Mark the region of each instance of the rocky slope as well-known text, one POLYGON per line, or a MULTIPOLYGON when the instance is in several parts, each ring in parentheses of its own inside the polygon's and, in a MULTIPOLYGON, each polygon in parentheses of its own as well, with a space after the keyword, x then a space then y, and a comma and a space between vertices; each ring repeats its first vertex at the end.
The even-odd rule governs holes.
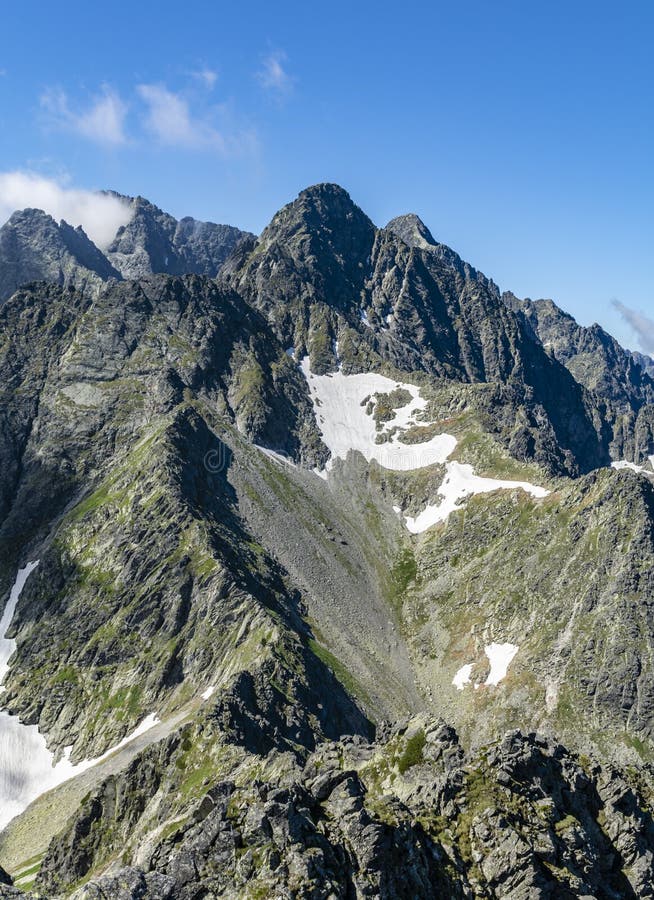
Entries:
MULTIPOLYGON (((516 731, 475 753, 465 752, 455 732, 442 722, 418 717, 371 743, 357 737, 322 745, 301 764, 286 758, 253 772, 251 759, 231 757, 231 777, 197 784, 196 800, 188 790, 188 757, 198 738, 189 729, 146 753, 117 778, 108 779, 84 804, 66 831, 52 843, 36 879, 36 896, 53 895, 72 887, 77 900, 111 897, 117 900, 175 898, 179 900, 201 896, 247 897, 524 898, 612 898, 651 897, 654 829, 651 813, 651 783, 639 773, 599 765, 594 759, 573 755, 556 742, 516 731), (153 796, 160 827, 130 866, 125 864, 144 819, 153 814, 153 796), (87 880, 90 870, 111 859, 118 860, 108 873, 87 880)), ((201 740, 217 734, 215 714, 208 717, 201 740)))
POLYGON ((652 737, 654 725, 654 485, 648 469, 615 471, 611 458, 638 463, 654 452, 649 416, 651 381, 616 343, 595 329, 590 335, 554 308, 517 301, 435 239, 416 216, 403 216, 379 230, 337 185, 318 185, 280 211, 258 239, 172 219, 142 200, 106 255, 117 275, 98 274, 92 292, 73 275, 19 290, 0 308, 0 590, 6 597, 20 564, 40 559, 21 592, 9 633, 17 645, 3 684, 4 705, 75 762, 103 754, 149 716, 183 722, 93 789, 43 855, 23 832, 24 856, 10 874, 41 898, 342 897, 650 897, 654 878, 652 737))
POLYGON ((650 377, 654 377, 654 359, 650 356, 632 350, 632 357, 636 362, 650 377))
POLYGON ((367 370, 374 359, 384 359, 403 371, 421 371, 435 377, 494 386, 489 392, 475 395, 480 411, 513 454, 525 459, 534 458, 551 471, 577 473, 609 461, 603 439, 601 415, 580 385, 534 341, 503 302, 497 287, 447 248, 423 237, 427 232, 422 223, 414 224, 419 240, 408 234, 406 219, 378 230, 342 189, 332 185, 322 185, 301 193, 296 201, 280 211, 256 242, 245 243, 225 266, 221 278, 268 318, 281 342, 301 356, 308 352, 314 373, 332 371, 341 361, 346 372, 367 370))

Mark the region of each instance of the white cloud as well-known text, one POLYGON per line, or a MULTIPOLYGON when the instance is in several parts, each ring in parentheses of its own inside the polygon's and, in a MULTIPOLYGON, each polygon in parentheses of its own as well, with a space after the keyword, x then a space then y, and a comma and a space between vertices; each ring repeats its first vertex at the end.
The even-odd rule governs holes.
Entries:
POLYGON ((641 350, 647 354, 654 354, 654 321, 642 313, 629 307, 617 300, 613 300, 613 305, 619 312, 623 318, 636 334, 641 350))
POLYGON ((213 107, 210 111, 213 117, 218 116, 226 128, 217 128, 210 117, 198 117, 192 113, 187 99, 180 93, 176 93, 160 84, 141 84, 136 89, 147 107, 144 126, 162 145, 200 150, 211 150, 226 155, 239 155, 253 151, 257 145, 256 134, 251 130, 236 128, 230 118, 227 107, 213 107))
POLYGON ((213 89, 218 78, 218 73, 206 67, 202 69, 191 73, 193 77, 200 81, 209 90, 213 89))
POLYGON ((40 101, 50 123, 55 127, 74 132, 98 143, 109 145, 120 145, 126 143, 125 122, 127 106, 116 92, 105 86, 100 95, 96 97, 89 108, 81 112, 76 112, 71 109, 67 95, 62 89, 50 89, 43 94, 40 101))
POLYGON ((164 85, 142 84, 136 89, 148 108, 145 124, 148 130, 163 144, 193 148, 213 147, 224 152, 225 144, 223 136, 207 122, 192 117, 187 100, 180 94, 169 91, 164 85))
POLYGON ((263 59, 262 67, 257 74, 258 80, 265 89, 280 94, 286 93, 291 89, 292 81, 284 66, 287 58, 285 53, 281 51, 274 51, 263 59))
POLYGON ((70 188, 56 181, 29 172, 14 171, 0 173, 0 223, 4 223, 15 210, 29 207, 41 209, 53 216, 57 221, 64 219, 73 226, 81 225, 89 237, 101 248, 106 248, 111 242, 119 227, 128 223, 132 216, 132 211, 126 203, 111 195, 106 195, 86 190, 70 188))

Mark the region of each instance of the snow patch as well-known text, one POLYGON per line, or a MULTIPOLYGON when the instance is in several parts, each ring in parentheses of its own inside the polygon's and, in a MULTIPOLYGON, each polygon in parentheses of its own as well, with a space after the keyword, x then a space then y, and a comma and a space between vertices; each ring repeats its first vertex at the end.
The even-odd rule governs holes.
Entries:
MULTIPOLYGON (((518 652, 519 647, 510 643, 492 643, 484 647, 484 652, 490 663, 490 671, 483 685, 488 686, 496 686, 506 677, 509 666, 518 652)), ((471 683, 471 675, 474 664, 470 663, 462 666, 455 675, 451 683, 459 690, 463 690, 465 685, 471 683)), ((475 682, 474 689, 478 690, 483 684, 475 682)))
POLYGON ((440 504, 429 505, 416 517, 405 517, 406 528, 413 534, 421 533, 439 522, 444 522, 450 514, 460 507, 460 502, 471 495, 486 493, 501 489, 506 490, 521 489, 536 498, 543 498, 550 493, 547 489, 526 482, 497 480, 476 475, 472 466, 453 461, 447 464, 447 473, 439 489, 440 504))
POLYGON ((100 756, 91 760, 84 760, 75 767, 76 772, 80 770, 80 767, 88 768, 104 760, 131 742, 135 739, 148 731, 160 722, 158 715, 154 713, 145 717, 136 727, 133 731, 126 736, 117 744, 112 747, 100 756))
POLYGON ((408 471, 444 462, 456 447, 457 439, 450 434, 439 434, 422 444, 403 444, 398 439, 402 432, 415 425, 424 424, 416 416, 427 407, 427 401, 422 398, 418 387, 412 384, 398 382, 376 373, 345 375, 341 370, 327 375, 311 374, 309 358, 305 357, 300 364, 309 388, 322 438, 332 455, 326 466, 327 470, 331 469, 336 458, 345 459, 350 451, 360 451, 369 463, 374 459, 383 467, 396 471, 408 471), (395 410, 395 418, 385 423, 381 432, 376 430, 374 417, 366 412, 366 405, 361 405, 368 397, 374 403, 374 394, 387 394, 401 387, 410 394, 411 400, 402 408, 395 410), (387 442, 376 444, 378 434, 387 435, 387 442))
MULTIPOLYGON (((375 459, 382 467, 395 471, 409 471, 437 464, 444 464, 457 446, 457 440, 453 435, 441 433, 422 443, 408 444, 401 442, 402 434, 413 427, 431 424, 420 417, 428 405, 416 385, 396 381, 376 373, 344 375, 342 369, 324 376, 311 373, 309 357, 305 356, 300 364, 312 398, 316 420, 324 442, 332 454, 323 471, 313 470, 325 480, 336 459, 345 459, 350 451, 359 451, 369 463, 375 459), (395 409, 392 419, 383 423, 381 431, 377 430, 374 415, 376 395, 390 393, 400 388, 410 394, 410 400, 402 407, 395 409), (386 439, 380 445, 376 441, 380 436, 386 439)), ((410 532, 417 534, 446 519, 470 495, 505 489, 510 490, 521 489, 539 499, 551 493, 546 489, 523 481, 506 481, 476 476, 471 465, 452 461, 447 463, 446 475, 438 493, 442 502, 428 506, 416 517, 405 517, 406 527, 410 532)), ((270 455, 274 452, 259 448, 270 455)))
POLYGON ((647 469, 647 468, 625 460, 611 462, 611 468, 618 470, 628 469, 641 474, 652 477, 654 468, 654 455, 648 457, 652 469, 647 469))
POLYGON ((203 700, 208 700, 214 693, 216 689, 215 685, 210 685, 206 690, 202 692, 201 696, 203 700))
POLYGON ((367 314, 365 310, 361 309, 360 312, 360 319, 363 324, 368 328, 372 328, 372 326, 368 318, 367 314))
POLYGON ((506 676, 510 664, 519 650, 519 647, 510 643, 497 644, 493 643, 485 647, 485 653, 491 665, 491 670, 485 682, 486 686, 494 686, 500 683, 506 676))
POLYGON ((451 683, 459 690, 463 690, 465 685, 469 683, 473 667, 473 664, 465 664, 457 671, 451 683))
MULTIPOLYGON (((0 713, 0 831, 40 795, 104 760, 158 723, 156 714, 149 715, 129 735, 96 759, 85 760, 74 766, 70 761, 71 747, 66 747, 62 757, 55 765, 53 753, 48 749, 45 738, 39 731, 37 725, 23 725, 17 716, 13 716, 3 709, 0 713)), ((15 641, 6 638, 20 595, 29 576, 39 564, 36 560, 19 570, 0 622, 0 680, 4 679, 8 670, 8 662, 16 647, 15 641)))

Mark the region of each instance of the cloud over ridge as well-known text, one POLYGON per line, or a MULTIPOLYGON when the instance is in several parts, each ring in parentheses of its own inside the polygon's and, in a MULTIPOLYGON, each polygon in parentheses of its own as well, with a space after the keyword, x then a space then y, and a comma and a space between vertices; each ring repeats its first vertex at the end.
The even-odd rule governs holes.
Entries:
POLYGON ((16 210, 30 207, 44 210, 58 221, 64 219, 73 226, 81 225, 92 241, 103 250, 109 246, 119 227, 128 223, 132 216, 132 211, 126 203, 115 196, 82 189, 68 187, 53 179, 49 179, 34 173, 21 171, 0 172, 0 225, 16 210))

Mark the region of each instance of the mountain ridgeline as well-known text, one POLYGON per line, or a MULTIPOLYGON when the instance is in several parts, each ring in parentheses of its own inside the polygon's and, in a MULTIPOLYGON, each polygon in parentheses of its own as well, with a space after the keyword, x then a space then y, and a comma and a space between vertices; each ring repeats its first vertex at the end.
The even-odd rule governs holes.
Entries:
POLYGON ((133 216, 102 251, 83 232, 36 210, 18 211, 0 231, 0 586, 6 603, 20 566, 39 560, 23 587, 8 632, 16 647, 2 683, 4 707, 72 768, 69 779, 24 805, 0 835, 0 897, 142 900, 209 898, 654 898, 654 387, 647 359, 628 352, 598 326, 583 328, 550 301, 519 300, 439 243, 414 214, 377 228, 341 187, 324 183, 308 189, 277 213, 259 237, 225 226, 173 218, 141 198, 124 198, 133 216), (82 765, 119 747, 104 765, 82 765), (129 738, 155 715, 158 727, 129 738))
POLYGON ((178 221, 141 197, 129 198, 113 193, 131 212, 130 222, 121 227, 109 247, 102 251, 92 243, 81 227, 73 228, 64 221, 58 223, 49 215, 38 209, 18 210, 0 230, 0 304, 20 287, 30 282, 41 280, 66 286, 73 285, 80 289, 98 287, 110 279, 134 279, 157 273, 176 275, 189 274, 216 275, 227 258, 241 239, 249 235, 232 226, 197 221, 189 217, 178 221))

